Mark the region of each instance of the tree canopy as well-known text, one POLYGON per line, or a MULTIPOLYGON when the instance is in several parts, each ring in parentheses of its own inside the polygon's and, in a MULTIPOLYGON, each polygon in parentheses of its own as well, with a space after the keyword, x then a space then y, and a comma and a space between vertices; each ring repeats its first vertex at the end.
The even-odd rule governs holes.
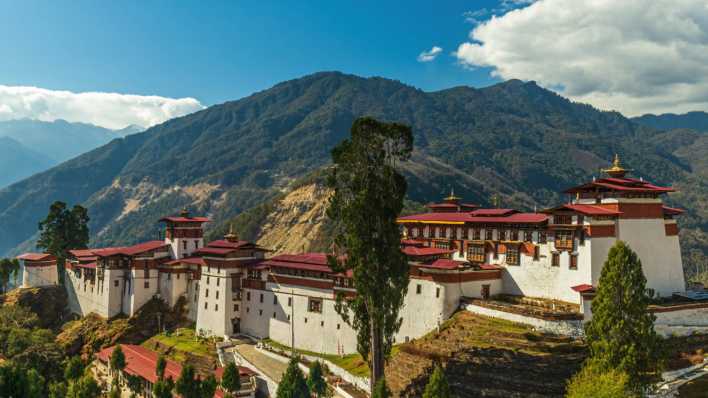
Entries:
POLYGON ((449 386, 443 370, 441 366, 437 365, 434 370, 426 387, 424 391, 423 398, 450 398, 451 394, 449 386))
POLYGON ((59 201, 55 201, 50 207, 47 217, 39 223, 40 236, 36 246, 55 256, 57 259, 59 278, 60 284, 64 284, 64 266, 69 250, 86 248, 89 240, 89 231, 88 226, 89 218, 87 209, 79 205, 75 205, 72 209, 68 209, 66 203, 59 201))
POLYGON ((586 336, 590 352, 590 360, 598 372, 618 371, 627 375, 629 385, 634 392, 639 392, 650 383, 660 369, 661 360, 660 349, 661 340, 654 330, 655 316, 648 311, 652 293, 646 287, 646 279, 643 273, 640 259, 625 242, 618 241, 610 250, 601 272, 596 295, 592 302, 592 319, 586 325, 586 336))
POLYGON ((310 393, 308 389, 306 381, 302 371, 299 367, 297 357, 292 357, 278 387, 276 394, 276 398, 310 398, 310 393))
POLYGON ((116 345, 111 354, 110 361, 110 367, 114 370, 121 371, 125 368, 126 364, 125 356, 122 349, 120 345, 116 345))
POLYGON ((330 264, 335 272, 352 271, 354 286, 357 293, 354 298, 346 298, 340 293, 337 298, 336 310, 341 316, 357 333, 357 351, 369 361, 372 387, 382 377, 385 361, 390 354, 395 334, 401 326, 400 312, 409 282, 409 266, 405 256, 400 249, 400 232, 396 220, 402 210, 407 188, 406 180, 398 169, 398 165, 410 157, 413 146, 413 137, 410 127, 396 123, 383 123, 371 118, 360 118, 355 121, 351 129, 351 138, 345 140, 331 151, 334 165, 328 178, 328 186, 334 190, 326 213, 334 223, 334 246, 337 252, 329 257, 330 264))
POLYGON ((6 258, 4 259, 0 259, 0 284, 2 288, 2 292, 7 292, 10 280, 17 278, 18 273, 20 269, 20 265, 18 259, 12 259, 6 258))
POLYGON ((318 398, 324 397, 328 396, 329 387, 324 377, 323 372, 322 365, 320 361, 313 361, 309 369, 309 372, 307 380, 307 385, 310 391, 318 398))
POLYGON ((239 391, 241 387, 239 369, 233 362, 229 362, 226 366, 223 373, 222 377, 221 382, 222 387, 229 392, 235 393, 239 391))

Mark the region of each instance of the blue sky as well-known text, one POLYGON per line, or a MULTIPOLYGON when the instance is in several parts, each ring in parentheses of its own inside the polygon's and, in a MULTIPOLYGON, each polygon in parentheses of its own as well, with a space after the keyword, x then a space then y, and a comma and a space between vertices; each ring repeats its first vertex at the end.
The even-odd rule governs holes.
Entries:
POLYGON ((102 1, 24 1, 0 3, 0 53, 6 61, 0 62, 0 84, 14 86, 23 85, 74 91, 101 91, 173 97, 193 97, 208 105, 242 97, 281 81, 324 70, 338 70, 365 76, 377 75, 400 80, 425 90, 434 90, 459 85, 484 86, 494 82, 488 68, 473 70, 461 67, 450 53, 466 40, 471 27, 462 14, 468 11, 495 6, 495 2, 448 1, 442 2, 421 1, 379 2, 374 1, 328 2, 229 2, 146 1, 142 2, 102 1), (432 62, 416 62, 417 54, 434 46, 443 47, 443 52, 432 62))

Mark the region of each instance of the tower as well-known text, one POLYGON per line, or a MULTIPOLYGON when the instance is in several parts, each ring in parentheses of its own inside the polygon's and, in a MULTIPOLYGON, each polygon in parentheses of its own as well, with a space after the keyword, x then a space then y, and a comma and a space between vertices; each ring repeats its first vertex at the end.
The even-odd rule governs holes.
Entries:
POLYGON ((210 221, 207 217, 192 217, 186 208, 181 211, 179 216, 171 216, 162 218, 160 221, 165 223, 165 243, 169 244, 171 252, 173 258, 178 259, 190 256, 196 250, 204 246, 203 231, 203 224, 210 221))

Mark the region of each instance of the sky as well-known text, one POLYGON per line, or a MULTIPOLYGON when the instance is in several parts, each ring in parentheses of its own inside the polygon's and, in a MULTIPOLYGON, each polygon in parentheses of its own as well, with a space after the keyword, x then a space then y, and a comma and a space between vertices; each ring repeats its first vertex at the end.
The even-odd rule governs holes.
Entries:
POLYGON ((365 76, 384 76, 430 91, 461 85, 484 87, 509 78, 529 79, 572 99, 630 115, 708 109, 708 5, 702 0, 594 0, 376 1, 207 1, 123 1, 119 2, 0 0, 0 120, 17 118, 56 119, 87 122, 115 129, 131 124, 147 126, 218 103, 238 99, 282 81, 329 69, 365 76))

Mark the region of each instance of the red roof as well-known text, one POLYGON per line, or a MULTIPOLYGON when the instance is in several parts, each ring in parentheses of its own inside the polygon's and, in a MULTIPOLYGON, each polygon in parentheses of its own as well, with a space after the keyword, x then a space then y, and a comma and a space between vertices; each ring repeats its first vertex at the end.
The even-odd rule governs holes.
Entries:
POLYGON ((253 243, 243 240, 239 240, 234 242, 226 240, 216 240, 208 243, 207 247, 229 248, 234 249, 242 247, 248 245, 253 245, 253 243))
POLYGON ((515 224, 538 223, 542 223, 548 220, 548 215, 540 213, 519 213, 514 210, 504 209, 483 209, 486 210, 504 210, 508 213, 494 217, 493 212, 484 212, 482 216, 476 215, 479 210, 468 213, 446 213, 442 212, 434 213, 425 213, 400 217, 398 219, 399 222, 439 222, 443 223, 447 222, 454 223, 511 223, 515 224))
POLYGON ((592 285, 586 284, 583 284, 571 287, 571 289, 582 294, 583 293, 590 293, 595 291, 595 289, 592 285))
POLYGON ((564 209, 574 211, 585 215, 594 216, 614 216, 622 214, 621 212, 613 210, 598 206, 586 204, 564 204, 551 209, 547 209, 542 212, 549 213, 558 210, 562 210, 564 209))
MULTIPOLYGON (((121 344, 121 348, 125 356, 125 360, 126 366, 124 371, 129 374, 140 377, 152 383, 157 382, 156 365, 159 354, 144 347, 136 345, 121 344)), ((170 378, 174 381, 178 380, 182 370, 181 364, 166 358, 165 378, 170 378)), ((95 355, 103 362, 110 363, 110 358, 115 346, 103 349, 95 355)), ((251 369, 244 367, 239 367, 239 372, 241 376, 251 376, 256 374, 251 369)), ((214 375, 217 381, 223 376, 224 368, 218 368, 214 371, 214 375)), ((223 393, 218 389, 213 397, 222 397, 223 393)))
POLYGON ((233 248, 229 248, 211 247, 207 246, 198 249, 193 252, 195 254, 208 254, 225 255, 230 253, 234 251, 234 249, 233 248))
POLYGON ((490 209, 477 209, 470 213, 474 216, 480 216, 484 217, 493 216, 498 216, 509 215, 514 213, 518 213, 518 211, 513 209, 488 208, 490 209))
POLYGON ((53 255, 46 253, 25 253, 15 258, 20 260, 33 261, 44 261, 55 260, 55 257, 53 255))
POLYGON ((499 270, 504 268, 500 266, 492 264, 488 264, 484 263, 486 264, 481 264, 477 266, 482 270, 499 270))
POLYGON ((407 246, 421 246, 425 244, 425 241, 421 240, 413 239, 402 239, 401 242, 402 245, 407 246))
POLYGON ((178 265, 183 264, 200 265, 205 266, 206 264, 204 258, 200 257, 189 257, 185 258, 179 259, 169 261, 163 264, 168 265, 178 265))
POLYGON ((286 268, 306 270, 318 272, 325 272, 330 273, 332 272, 331 268, 327 265, 327 255, 324 253, 306 253, 302 254, 286 254, 275 256, 260 263, 261 266, 281 267, 286 268))
POLYGON ((467 264, 466 262, 447 259, 438 259, 431 262, 427 262, 419 265, 420 267, 429 268, 441 269, 450 270, 459 268, 467 264))
POLYGON ((169 246, 163 241, 157 240, 153 240, 155 241, 150 241, 134 245, 123 249, 123 254, 130 255, 134 255, 161 248, 169 246))
POLYGON ((171 216, 167 217, 163 217, 158 221, 168 222, 191 223, 203 223, 212 221, 206 217, 193 217, 171 216))
POLYGON ((83 268, 94 269, 97 267, 97 263, 96 262, 92 262, 90 263, 79 263, 75 265, 76 267, 83 268))
POLYGON ((607 190, 633 192, 646 192, 663 193, 672 192, 675 190, 670 187, 661 187, 639 179, 631 178, 604 178, 600 179, 597 179, 591 182, 566 190, 565 193, 575 193, 589 190, 593 190, 596 188, 603 188, 607 190))
POLYGON ((81 260, 94 260, 98 257, 106 257, 116 255, 125 255, 132 256, 168 246, 164 241, 154 240, 127 247, 112 247, 93 249, 86 249, 70 250, 69 252, 75 257, 81 260))
POLYGON ((407 246, 402 248, 402 252, 408 256, 415 257, 429 256, 449 254, 455 252, 455 250, 437 248, 433 247, 423 247, 407 246))
POLYGON ((684 213, 686 211, 685 210, 677 208, 667 207, 669 206, 662 206, 664 214, 669 215, 679 215, 684 213))

